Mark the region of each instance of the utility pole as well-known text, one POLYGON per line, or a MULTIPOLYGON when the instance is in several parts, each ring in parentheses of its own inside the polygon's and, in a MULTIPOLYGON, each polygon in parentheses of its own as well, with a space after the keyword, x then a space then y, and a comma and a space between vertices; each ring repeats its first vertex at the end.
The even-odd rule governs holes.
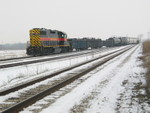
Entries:
POLYGON ((2 43, 0 46, 0 50, 2 50, 2 43))
POLYGON ((150 40, 150 30, 148 33, 148 40, 150 40))
POLYGON ((143 34, 139 34, 138 36, 140 43, 142 40, 143 34))

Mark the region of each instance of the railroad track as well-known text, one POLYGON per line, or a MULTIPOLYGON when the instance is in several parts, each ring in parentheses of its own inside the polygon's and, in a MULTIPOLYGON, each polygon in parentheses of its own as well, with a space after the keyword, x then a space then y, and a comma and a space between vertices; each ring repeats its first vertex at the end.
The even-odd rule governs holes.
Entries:
MULTIPOLYGON (((44 62, 52 60, 60 59, 67 58, 75 56, 80 56, 85 54, 89 54, 93 52, 100 52, 105 50, 107 49, 101 49, 99 50, 89 51, 81 53, 80 52, 78 53, 79 52, 75 53, 75 52, 72 54, 71 54, 67 55, 69 54, 65 55, 53 56, 49 58, 42 58, 41 60, 41 57, 38 56, 37 58, 39 57, 39 59, 35 59, 30 60, 30 59, 26 61, 21 61, 15 62, 5 63, 0 65, 0 69, 8 68, 12 67, 25 65, 37 63, 44 62)), ((28 58, 32 58, 30 57, 24 57, 22 58, 18 58, 18 60, 21 59, 28 58)), ((11 60, 10 58, 9 60, 11 60)))
POLYGON ((33 56, 24 56, 26 57, 22 57, 10 58, 4 59, 0 59, 0 61, 6 61, 19 59, 29 58, 33 56))
POLYGON ((119 51, 123 50, 122 48, 121 50, 117 50, 115 51, 104 55, 94 59, 89 60, 91 61, 86 61, 86 62, 75 65, 68 68, 63 69, 53 73, 47 76, 38 78, 27 82, 26 83, 22 83, 18 85, 16 85, 13 87, 5 89, 0 91, 0 96, 5 95, 7 94, 18 90, 31 85, 44 80, 48 78, 54 77, 54 76, 59 74, 65 71, 68 71, 72 69, 80 66, 88 63, 98 59, 101 58, 105 57, 119 51))
MULTIPOLYGON (((35 57, 33 58, 38 57, 42 57, 40 56, 23 56, 25 57, 20 57, 10 58, 0 59, 0 63, 2 61, 8 61, 15 60, 19 60, 29 58, 35 57)), ((51 54, 49 55, 44 55, 47 56, 53 55, 55 54, 51 54)), ((60 52, 59 54, 61 54, 60 52)))
POLYGON ((104 59, 100 61, 91 66, 89 66, 85 69, 83 69, 73 75, 69 77, 64 78, 64 79, 52 84, 52 83, 42 86, 38 86, 38 87, 31 91, 29 91, 19 98, 13 98, 13 97, 7 100, 9 102, 14 101, 12 102, 16 101, 16 103, 11 105, 12 104, 0 104, 1 106, 2 113, 14 113, 18 112, 23 109, 23 108, 28 106, 32 104, 46 96, 54 92, 67 85, 71 83, 82 76, 88 73, 99 66, 102 65, 107 62, 113 58, 114 58, 125 52, 131 48, 132 47, 128 48, 113 52, 106 55, 95 58, 89 61, 84 62, 74 66, 62 70, 52 74, 53 75, 46 76, 45 78, 41 78, 30 82, 26 84, 23 85, 25 86, 18 86, 18 89, 13 88, 15 89, 14 90, 10 89, 9 90, 8 92, 5 91, 1 92, 1 95, 7 94, 23 88, 24 87, 26 87, 32 84, 34 84, 38 82, 46 79, 52 77, 70 70, 83 65, 87 64, 91 62, 96 61, 99 59, 103 58, 104 59), (41 92, 39 93, 35 95, 36 92, 41 92), (3 93, 4 92, 6 93, 3 93))

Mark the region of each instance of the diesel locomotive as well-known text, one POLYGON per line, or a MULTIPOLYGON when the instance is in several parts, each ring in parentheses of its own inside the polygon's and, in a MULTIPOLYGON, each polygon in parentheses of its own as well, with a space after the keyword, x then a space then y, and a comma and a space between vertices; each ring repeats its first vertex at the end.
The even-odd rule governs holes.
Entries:
POLYGON ((56 30, 47 29, 43 28, 35 28, 30 30, 30 41, 28 42, 27 53, 29 55, 44 55, 48 54, 53 53, 68 52, 69 50, 70 45, 69 44, 67 40, 68 40, 67 38, 67 34, 63 32, 56 30))

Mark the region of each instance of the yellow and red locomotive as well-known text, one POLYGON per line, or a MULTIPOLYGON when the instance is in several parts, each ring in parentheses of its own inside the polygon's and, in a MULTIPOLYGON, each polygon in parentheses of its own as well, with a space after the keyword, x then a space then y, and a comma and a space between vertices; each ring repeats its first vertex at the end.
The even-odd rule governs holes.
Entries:
POLYGON ((67 37, 67 34, 63 32, 56 30, 47 29, 43 28, 34 28, 30 30, 30 41, 28 42, 27 53, 29 55, 42 55, 54 53, 67 52, 69 51, 69 45, 67 37))

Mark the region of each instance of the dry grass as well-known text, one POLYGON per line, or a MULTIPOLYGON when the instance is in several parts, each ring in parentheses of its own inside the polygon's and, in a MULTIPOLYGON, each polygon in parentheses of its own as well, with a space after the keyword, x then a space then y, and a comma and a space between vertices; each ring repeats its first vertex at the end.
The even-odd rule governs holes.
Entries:
POLYGON ((150 54, 150 41, 147 41, 143 42, 143 53, 146 54, 148 54, 146 53, 150 54))
POLYGON ((142 59, 144 63, 144 67, 147 68, 148 72, 147 70, 146 77, 147 85, 146 90, 148 94, 149 98, 150 96, 150 41, 146 41, 144 42, 143 43, 143 56, 140 58, 142 59))

